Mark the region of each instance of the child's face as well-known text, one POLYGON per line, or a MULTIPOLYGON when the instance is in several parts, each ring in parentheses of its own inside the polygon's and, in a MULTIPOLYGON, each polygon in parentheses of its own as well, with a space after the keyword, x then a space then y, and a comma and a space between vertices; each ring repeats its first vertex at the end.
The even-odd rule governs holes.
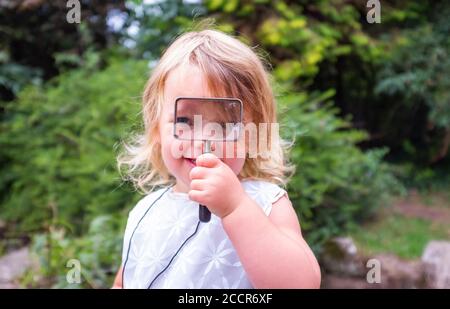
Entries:
MULTIPOLYGON (((179 67, 170 73, 166 81, 164 91, 164 104, 159 124, 159 134, 161 145, 162 158, 169 172, 177 179, 177 183, 175 187, 176 191, 183 192, 188 192, 190 185, 189 171, 196 165, 191 159, 195 159, 203 153, 203 141, 187 141, 177 140, 173 135, 173 128, 175 99, 178 97, 212 97, 200 70, 196 66, 190 65, 179 67)), ((237 176, 244 166, 245 158, 237 158, 237 142, 212 142, 212 152, 231 168, 237 176), (230 158, 225 156, 227 147, 233 147, 233 156, 230 158)), ((239 143, 243 142, 241 137, 239 143)))

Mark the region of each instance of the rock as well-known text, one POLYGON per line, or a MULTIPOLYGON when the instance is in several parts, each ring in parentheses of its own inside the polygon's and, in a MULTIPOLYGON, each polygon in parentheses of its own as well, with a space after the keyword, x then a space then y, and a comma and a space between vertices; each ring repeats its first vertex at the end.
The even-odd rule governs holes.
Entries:
POLYGON ((321 264, 326 272, 351 276, 356 276, 360 277, 365 275, 367 271, 362 260, 358 255, 356 246, 351 237, 336 237, 326 242, 321 257, 321 264))
POLYGON ((328 274, 324 276, 323 275, 321 287, 323 289, 363 289, 378 288, 377 284, 369 284, 366 280, 364 276, 364 278, 335 275, 331 274, 328 274))
POLYGON ((450 289, 450 241, 432 241, 427 244, 421 259, 424 266, 425 277, 428 285, 431 289, 432 288, 450 289))
POLYGON ((365 257, 358 253, 356 246, 351 238, 338 237, 330 240, 324 245, 322 253, 320 257, 320 262, 324 272, 322 288, 396 288, 400 289, 411 288, 450 288, 450 241, 431 241, 426 247, 422 256, 421 260, 404 260, 392 254, 380 254, 369 257, 365 257), (377 267, 379 268, 379 275, 374 275, 377 267))
POLYGON ((32 264, 28 248, 21 248, 23 249, 16 250, 9 253, 0 258, 0 288, 17 288, 18 286, 17 281, 23 274, 32 264))
POLYGON ((392 254, 380 254, 370 258, 379 261, 380 269, 381 271, 379 284, 375 283, 371 285, 379 285, 379 288, 394 288, 398 289, 419 288, 426 288, 426 282, 422 263, 419 261, 409 261, 403 260, 392 254))
POLYGON ((410 261, 404 260, 392 254, 380 254, 369 257, 358 254, 356 246, 352 239, 347 237, 337 237, 327 242, 324 246, 320 261, 324 271, 324 278, 322 287, 327 288, 334 288, 338 287, 345 288, 421 288, 427 287, 424 271, 424 267, 420 260, 414 261, 410 261))

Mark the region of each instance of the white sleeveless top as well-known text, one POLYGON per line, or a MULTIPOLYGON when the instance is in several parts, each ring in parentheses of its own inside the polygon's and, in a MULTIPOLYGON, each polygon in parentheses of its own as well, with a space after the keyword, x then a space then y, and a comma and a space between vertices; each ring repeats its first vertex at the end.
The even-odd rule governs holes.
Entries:
MULTIPOLYGON (((222 226, 220 218, 211 213, 211 219, 208 223, 199 222, 198 211, 198 203, 190 200, 187 193, 174 192, 172 187, 166 187, 151 193, 140 200, 130 213, 125 232, 122 257, 123 277, 123 288, 218 288, 222 289, 233 288, 252 288, 237 253, 222 226)), ((268 182, 256 180, 242 180, 241 184, 248 195, 261 207, 265 214, 269 215, 272 208, 272 204, 285 194, 285 190, 274 184, 268 182)))

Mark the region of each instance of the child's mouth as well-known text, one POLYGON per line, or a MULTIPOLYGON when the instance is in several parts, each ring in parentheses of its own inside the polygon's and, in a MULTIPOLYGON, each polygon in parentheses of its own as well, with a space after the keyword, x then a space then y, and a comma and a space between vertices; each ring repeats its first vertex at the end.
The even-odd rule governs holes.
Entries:
MULTIPOLYGON (((192 167, 196 167, 197 166, 196 161, 196 159, 189 158, 185 158, 184 156, 184 159, 187 163, 188 164, 192 167)), ((218 158, 223 162, 225 161, 221 158, 218 158)))
POLYGON ((187 163, 193 167, 197 166, 196 165, 196 159, 187 158, 183 158, 187 161, 187 163))

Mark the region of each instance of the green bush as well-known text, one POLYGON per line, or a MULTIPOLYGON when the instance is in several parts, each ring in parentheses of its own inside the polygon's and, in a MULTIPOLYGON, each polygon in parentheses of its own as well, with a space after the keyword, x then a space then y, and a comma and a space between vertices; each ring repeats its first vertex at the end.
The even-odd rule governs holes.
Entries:
MULTIPOLYGON (((0 157, 3 164, 0 179, 1 200, 0 213, 1 219, 6 221, 8 237, 19 237, 37 233, 33 240, 35 250, 41 258, 41 277, 53 279, 46 284, 65 285, 66 262, 74 257, 82 262, 85 286, 106 287, 111 283, 112 269, 116 270, 120 262, 121 242, 128 211, 140 197, 128 186, 124 189, 115 165, 115 146, 131 128, 130 124, 137 123, 140 105, 140 96, 149 71, 146 61, 112 59, 105 69, 99 70, 93 65, 66 73, 53 80, 44 87, 30 87, 21 92, 18 99, 11 104, 1 125, 0 157)), ((25 278, 25 284, 33 286, 39 283, 25 278)))
POLYGON ((285 138, 295 137, 295 143, 291 151, 291 158, 297 169, 295 174, 289 183, 289 196, 299 215, 302 228, 314 249, 319 249, 322 242, 332 236, 337 235, 347 230, 353 224, 368 218, 380 207, 387 204, 392 193, 402 193, 402 187, 390 171, 390 167, 382 160, 387 149, 376 149, 365 152, 361 151, 356 145, 367 137, 365 132, 350 128, 350 123, 337 116, 337 111, 328 100, 334 95, 332 90, 319 95, 309 95, 305 93, 293 93, 281 96, 279 100, 282 109, 281 114, 285 138))
POLYGON ((115 213, 132 205, 135 198, 126 190, 119 189, 121 184, 115 165, 114 145, 121 139, 129 127, 130 119, 136 119, 139 111, 139 97, 146 79, 148 70, 146 62, 131 61, 115 61, 103 71, 95 72, 90 69, 80 69, 63 75, 54 80, 44 88, 31 87, 22 92, 6 112, 6 119, 1 124, 0 157, 3 164, 0 179, 2 202, 0 208, 1 218, 9 222, 10 230, 14 226, 22 232, 46 229, 51 225, 63 225, 71 231, 78 234, 85 231, 93 217, 102 214, 115 213))
POLYGON ((108 288, 112 286, 114 277, 121 263, 121 254, 123 234, 126 221, 120 213, 113 215, 99 215, 91 221, 87 233, 81 237, 74 238, 67 234, 64 228, 55 227, 48 233, 38 234, 33 237, 32 251, 37 258, 39 266, 37 271, 33 269, 28 272, 22 280, 22 286, 33 287, 51 286, 55 288, 108 288), (80 263, 81 283, 69 283, 66 276, 73 267, 69 262, 74 259, 80 263))
POLYGON ((450 160, 449 62, 449 2, 441 0, 431 1, 403 1, 387 0, 383 1, 380 24, 370 24, 365 20, 368 12, 367 1, 324 0, 285 1, 204 0, 208 15, 214 17, 225 30, 266 51, 274 70, 274 75, 278 81, 291 84, 293 90, 312 92, 334 89, 336 93, 333 105, 339 108, 341 115, 352 115, 353 126, 369 131, 370 135, 360 147, 389 147, 389 160, 399 162, 411 162, 417 166, 438 170, 450 160), (414 151, 403 147, 407 143, 413 147, 414 151))
POLYGON ((448 5, 438 5, 435 10, 433 24, 425 24, 409 30, 404 30, 400 39, 393 36, 388 37, 388 41, 394 39, 389 56, 378 73, 378 80, 374 92, 384 100, 391 103, 391 109, 396 112, 383 111, 389 115, 385 124, 385 130, 391 133, 390 139, 403 141, 402 136, 398 137, 394 132, 410 132, 412 138, 403 142, 403 149, 408 159, 419 167, 428 166, 432 163, 443 163, 445 159, 449 160, 450 134, 450 41, 449 37, 450 21, 448 17, 450 10, 448 5), (403 126, 399 126, 399 122, 404 122, 403 126))

